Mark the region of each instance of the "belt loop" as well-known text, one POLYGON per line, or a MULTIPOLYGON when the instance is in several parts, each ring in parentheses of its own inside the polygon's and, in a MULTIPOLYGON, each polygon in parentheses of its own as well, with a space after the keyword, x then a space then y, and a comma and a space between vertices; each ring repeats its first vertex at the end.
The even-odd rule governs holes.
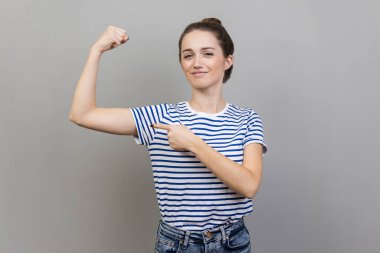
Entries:
POLYGON ((162 220, 159 220, 159 223, 157 228, 156 235, 160 234, 159 233, 160 227, 161 229, 162 220))
POLYGON ((189 238, 191 232, 190 231, 186 231, 186 232, 183 245, 183 249, 186 249, 188 244, 189 238))
POLYGON ((225 231, 224 226, 220 226, 220 228, 222 236, 222 245, 223 247, 226 243, 226 235, 225 231))

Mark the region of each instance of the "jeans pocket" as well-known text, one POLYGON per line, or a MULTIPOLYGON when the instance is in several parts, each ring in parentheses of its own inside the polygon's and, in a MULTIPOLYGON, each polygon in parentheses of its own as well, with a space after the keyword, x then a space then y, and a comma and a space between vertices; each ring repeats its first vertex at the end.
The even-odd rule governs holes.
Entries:
POLYGON ((162 234, 159 234, 156 239, 155 250, 156 253, 179 253, 180 251, 180 247, 181 245, 179 240, 175 240, 168 237, 162 234))
POLYGON ((250 252, 251 245, 250 240, 250 236, 248 231, 246 227, 243 227, 243 228, 237 231, 231 231, 231 234, 227 235, 225 247, 232 252, 250 252))

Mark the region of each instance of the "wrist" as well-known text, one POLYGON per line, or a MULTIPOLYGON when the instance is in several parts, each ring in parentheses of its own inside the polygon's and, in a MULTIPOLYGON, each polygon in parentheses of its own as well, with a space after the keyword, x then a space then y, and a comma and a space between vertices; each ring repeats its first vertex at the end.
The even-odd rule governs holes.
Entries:
POLYGON ((195 155, 202 149, 202 145, 203 145, 206 143, 198 136, 197 135, 195 139, 194 137, 194 141, 191 144, 189 148, 189 151, 193 153, 195 155))
POLYGON ((104 51, 102 51, 97 47, 95 46, 97 45, 95 45, 91 47, 90 50, 90 54, 92 55, 101 56, 103 52, 104 51))

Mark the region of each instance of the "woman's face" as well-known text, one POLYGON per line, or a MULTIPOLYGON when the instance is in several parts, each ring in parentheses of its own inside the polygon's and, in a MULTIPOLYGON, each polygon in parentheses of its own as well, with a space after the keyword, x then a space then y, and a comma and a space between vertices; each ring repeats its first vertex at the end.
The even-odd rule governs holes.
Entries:
POLYGON ((204 89, 216 84, 222 84, 224 73, 224 71, 232 65, 233 60, 232 56, 224 57, 222 49, 213 33, 207 31, 195 30, 187 34, 186 34, 182 41, 181 48, 181 63, 182 69, 187 79, 194 88, 204 89))

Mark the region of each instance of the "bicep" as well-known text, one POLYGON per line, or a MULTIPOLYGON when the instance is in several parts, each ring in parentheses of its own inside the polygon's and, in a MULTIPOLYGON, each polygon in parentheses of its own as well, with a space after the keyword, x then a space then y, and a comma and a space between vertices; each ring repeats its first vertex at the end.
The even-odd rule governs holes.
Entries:
POLYGON ((261 178, 262 174, 262 170, 263 160, 262 158, 263 154, 263 148, 262 144, 256 143, 249 143, 249 144, 245 146, 244 150, 243 161, 242 166, 246 168, 260 178, 261 178))
POLYGON ((133 117, 132 112, 130 108, 96 108, 86 114, 83 118, 79 125, 90 129, 99 131, 113 134, 126 135, 130 135, 137 136, 137 131, 133 117))

